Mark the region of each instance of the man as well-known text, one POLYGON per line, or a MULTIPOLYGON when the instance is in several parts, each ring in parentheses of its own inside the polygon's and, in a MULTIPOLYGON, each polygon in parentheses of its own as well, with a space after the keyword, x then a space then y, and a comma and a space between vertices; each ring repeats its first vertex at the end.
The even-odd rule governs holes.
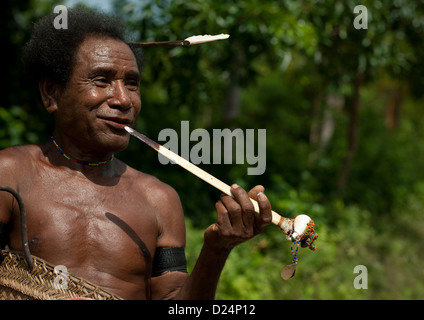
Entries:
MULTIPOLYGON (((246 192, 238 186, 233 186, 233 197, 223 195, 216 204, 217 222, 208 227, 204 234, 204 244, 193 271, 188 275, 184 256, 185 234, 184 217, 179 197, 171 187, 149 175, 135 170, 114 157, 114 153, 126 149, 130 136, 121 125, 133 126, 140 112, 141 104, 139 89, 141 63, 138 54, 125 43, 122 30, 117 22, 109 17, 84 10, 68 10, 68 30, 53 28, 54 14, 44 18, 35 26, 33 35, 25 50, 24 62, 37 84, 45 109, 54 116, 55 126, 51 141, 42 144, 13 147, 0 151, 0 185, 8 185, 19 192, 26 206, 29 246, 31 253, 55 265, 65 265, 70 273, 88 280, 126 299, 213 299, 220 274, 230 252, 234 247, 261 232, 271 222, 271 206, 259 185, 248 194, 259 202, 261 213, 256 215, 246 192)), ((0 192, 0 245, 15 250, 23 250, 20 235, 18 206, 13 197, 5 192, 0 192)))

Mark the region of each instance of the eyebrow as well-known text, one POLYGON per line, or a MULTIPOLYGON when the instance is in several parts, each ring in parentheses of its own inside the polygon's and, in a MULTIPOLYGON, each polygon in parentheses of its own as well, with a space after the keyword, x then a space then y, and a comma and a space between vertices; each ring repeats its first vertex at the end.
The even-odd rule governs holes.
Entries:
POLYGON ((130 78, 134 79, 138 81, 140 81, 140 73, 135 71, 129 70, 131 71, 126 72, 125 76, 128 78, 130 78))
MULTIPOLYGON (((99 75, 106 76, 110 77, 115 76, 118 71, 114 69, 102 67, 97 67, 89 71, 88 77, 94 77, 99 75)), ((129 78, 136 79, 138 82, 140 79, 140 74, 138 71, 130 70, 125 73, 125 78, 129 78)))
POLYGON ((116 74, 117 72, 118 71, 108 68, 101 67, 97 67, 91 70, 90 69, 88 76, 91 77, 97 76, 99 75, 112 76, 116 74))

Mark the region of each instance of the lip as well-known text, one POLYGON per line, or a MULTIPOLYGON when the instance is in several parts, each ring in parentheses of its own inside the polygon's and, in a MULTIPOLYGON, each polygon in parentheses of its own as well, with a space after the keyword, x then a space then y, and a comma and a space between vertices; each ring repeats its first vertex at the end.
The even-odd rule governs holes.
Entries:
POLYGON ((104 121, 109 125, 115 128, 122 129, 123 131, 125 126, 129 126, 132 122, 131 120, 123 118, 99 118, 104 121))

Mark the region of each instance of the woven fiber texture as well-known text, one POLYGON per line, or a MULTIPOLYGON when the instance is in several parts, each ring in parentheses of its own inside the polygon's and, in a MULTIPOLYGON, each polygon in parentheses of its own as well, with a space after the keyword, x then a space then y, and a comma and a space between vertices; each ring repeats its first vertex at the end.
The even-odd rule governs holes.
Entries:
POLYGON ((55 286, 55 279, 59 276, 54 271, 54 266, 43 260, 37 257, 32 256, 34 261, 34 265, 32 269, 29 268, 23 254, 20 252, 5 250, 1 250, 0 257, 0 300, 58 300, 82 298, 98 300, 121 300, 121 298, 81 278, 68 274, 67 277, 66 289, 55 286))

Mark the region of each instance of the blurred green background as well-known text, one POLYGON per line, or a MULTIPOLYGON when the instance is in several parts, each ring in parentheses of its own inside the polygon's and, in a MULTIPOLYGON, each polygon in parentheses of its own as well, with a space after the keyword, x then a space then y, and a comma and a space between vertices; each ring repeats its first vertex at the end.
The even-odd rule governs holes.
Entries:
MULTIPOLYGON (((137 41, 158 41, 183 39, 192 35, 229 33, 229 40, 189 47, 145 49, 146 64, 140 89, 143 103, 137 129, 156 141, 162 128, 174 128, 179 134, 181 121, 190 121, 190 129, 266 129, 266 172, 260 176, 247 175, 248 164, 200 165, 207 171, 229 184, 236 183, 248 189, 257 184, 263 184, 275 211, 289 218, 304 212, 314 218, 319 235, 317 251, 299 249, 299 262, 295 277, 287 282, 280 279, 280 269, 291 262, 290 244, 273 224, 261 235, 235 249, 226 264, 218 288, 217 299, 422 299, 424 295, 424 277, 422 253, 424 246, 424 128, 423 124, 424 50, 424 1, 334 1, 286 1, 138 0, 112 0, 106 10, 119 16, 127 24, 130 35, 137 41), (366 5, 368 13, 368 29, 354 29, 354 6, 366 5), (356 265, 366 265, 368 273, 368 289, 354 289, 356 265)), ((34 22, 60 4, 71 5, 71 2, 32 0, 15 1, 7 0, 0 16, 4 63, 1 80, 2 98, 0 105, 0 147, 45 141, 52 133, 52 119, 46 114, 34 89, 28 86, 20 64, 21 47, 28 39, 34 22)), ((176 165, 160 165, 156 152, 133 139, 128 149, 117 156, 135 168, 152 174, 174 187, 180 195, 185 210, 187 229, 187 259, 191 271, 202 244, 203 230, 215 220, 214 204, 221 193, 176 165)), ((97 8, 99 1, 85 1, 82 5, 97 8)))

